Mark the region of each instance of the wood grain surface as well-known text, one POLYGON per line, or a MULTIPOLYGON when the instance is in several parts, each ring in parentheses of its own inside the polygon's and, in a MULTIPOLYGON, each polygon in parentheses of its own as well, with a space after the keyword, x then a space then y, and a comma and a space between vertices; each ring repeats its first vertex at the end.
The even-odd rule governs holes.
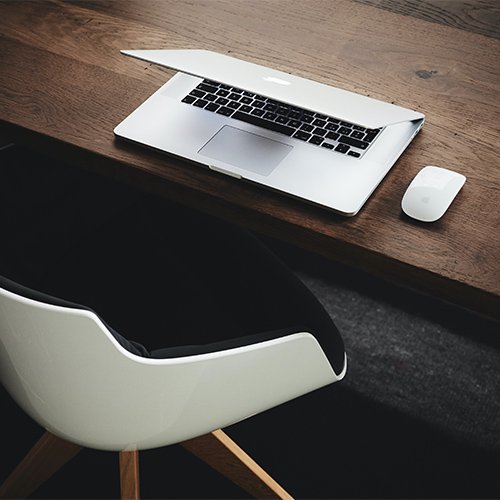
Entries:
POLYGON ((136 1, 22 2, 0 2, 0 129, 6 134, 54 156, 182 202, 396 282, 432 294, 490 316, 500 318, 499 224, 500 184, 498 138, 500 43, 493 35, 486 36, 445 23, 441 24, 348 0, 324 1, 258 0, 136 1), (171 76, 172 71, 119 55, 119 48, 207 48, 424 112, 427 123, 357 216, 346 218, 276 193, 231 179, 178 159, 115 140, 112 129, 171 76), (400 211, 401 197, 414 175, 426 164, 447 167, 467 175, 466 184, 443 219, 431 225, 412 221, 400 211))
POLYGON ((15 498, 27 498, 58 471, 62 467, 82 450, 82 447, 58 437, 46 430, 42 436, 0 486, 0 498, 4 499, 15 498))
POLYGON ((140 500, 140 494, 139 463, 139 450, 134 450, 132 451, 123 451, 119 452, 120 482, 120 492, 122 500, 140 500))
POLYGON ((179 443, 182 447, 206 463, 247 492, 254 498, 292 500, 292 496, 263 469, 222 430, 218 429, 210 433, 179 443))
POLYGON ((500 2, 495 0, 374 0, 356 0, 356 1, 398 13, 412 16, 429 21, 447 25, 492 37, 500 38, 500 2))

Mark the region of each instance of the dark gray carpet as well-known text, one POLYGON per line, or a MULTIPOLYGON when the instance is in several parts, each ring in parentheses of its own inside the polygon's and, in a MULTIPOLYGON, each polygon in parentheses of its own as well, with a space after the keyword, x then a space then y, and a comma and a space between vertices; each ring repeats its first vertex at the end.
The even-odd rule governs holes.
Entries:
MULTIPOLYGON (((500 498, 500 325, 450 305, 406 290, 276 241, 266 240, 312 290, 333 317, 345 340, 349 366, 346 379, 229 427, 226 431, 297 498, 500 498)), ((89 232, 107 212, 117 211, 120 205, 135 201, 143 195, 100 178, 59 165, 19 149, 0 155, 0 220, 3 232, 0 259, 1 272, 9 272, 14 265, 27 275, 37 272, 37 263, 29 258, 36 247, 50 260, 51 235, 37 220, 37 206, 53 212, 63 224, 72 223, 89 232), (61 207, 70 202, 85 208, 77 218, 61 213, 61 207)), ((144 498, 244 498, 245 494, 176 446, 141 453, 141 490, 144 498)), ((115 454, 85 450, 36 493, 39 498, 112 498, 118 496, 117 463, 115 454)), ((2 389, 2 460, 0 466, 0 482, 43 431, 21 412, 2 389)))
POLYGON ((421 419, 466 442, 486 448, 500 450, 500 329, 498 324, 481 320, 463 310, 400 290, 372 279, 372 294, 358 287, 351 287, 335 278, 335 271, 323 272, 318 267, 311 269, 304 265, 297 273, 321 301, 342 332, 349 357, 349 375, 344 384, 357 393, 392 407, 409 416, 421 419))

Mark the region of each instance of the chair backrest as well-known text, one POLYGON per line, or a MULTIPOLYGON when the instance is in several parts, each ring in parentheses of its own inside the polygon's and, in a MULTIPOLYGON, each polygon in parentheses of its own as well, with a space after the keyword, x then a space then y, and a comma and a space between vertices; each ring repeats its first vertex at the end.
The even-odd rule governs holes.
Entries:
POLYGON ((298 333, 256 344, 218 352, 170 359, 150 359, 131 354, 120 345, 95 313, 91 311, 53 305, 28 298, 0 287, 0 380, 15 401, 37 422, 51 432, 74 443, 93 448, 110 450, 147 449, 182 441, 234 423, 247 417, 342 378, 336 375, 314 337, 306 332, 298 333))

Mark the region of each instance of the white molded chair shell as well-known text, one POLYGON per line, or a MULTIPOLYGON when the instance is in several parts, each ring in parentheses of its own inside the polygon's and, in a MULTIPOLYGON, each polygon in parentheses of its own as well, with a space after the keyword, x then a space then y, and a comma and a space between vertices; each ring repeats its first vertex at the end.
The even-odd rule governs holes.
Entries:
POLYGON ((315 337, 306 331, 255 344, 212 353, 167 359, 152 359, 133 355, 120 345, 94 312, 57 306, 29 299, 0 288, 0 380, 17 403, 38 423, 57 436, 86 447, 116 451, 153 448, 183 441, 224 427, 340 379, 344 376, 346 368, 337 377, 315 337))

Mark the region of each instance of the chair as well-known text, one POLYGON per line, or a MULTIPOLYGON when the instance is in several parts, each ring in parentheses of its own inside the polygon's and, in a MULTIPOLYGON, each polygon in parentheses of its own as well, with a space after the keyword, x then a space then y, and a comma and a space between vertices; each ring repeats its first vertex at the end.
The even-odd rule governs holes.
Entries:
POLYGON ((96 313, 84 307, 47 296, 0 277, 0 380, 8 392, 24 411, 47 431, 0 487, 0 497, 27 496, 80 451, 81 447, 119 452, 121 498, 139 498, 138 451, 178 443, 213 467, 255 497, 291 498, 289 494, 267 474, 220 429, 253 415, 343 378, 347 363, 336 373, 316 338, 308 332, 278 334, 258 342, 246 340, 240 345, 218 350, 213 347, 204 353, 163 359, 146 358, 129 352, 96 313))

